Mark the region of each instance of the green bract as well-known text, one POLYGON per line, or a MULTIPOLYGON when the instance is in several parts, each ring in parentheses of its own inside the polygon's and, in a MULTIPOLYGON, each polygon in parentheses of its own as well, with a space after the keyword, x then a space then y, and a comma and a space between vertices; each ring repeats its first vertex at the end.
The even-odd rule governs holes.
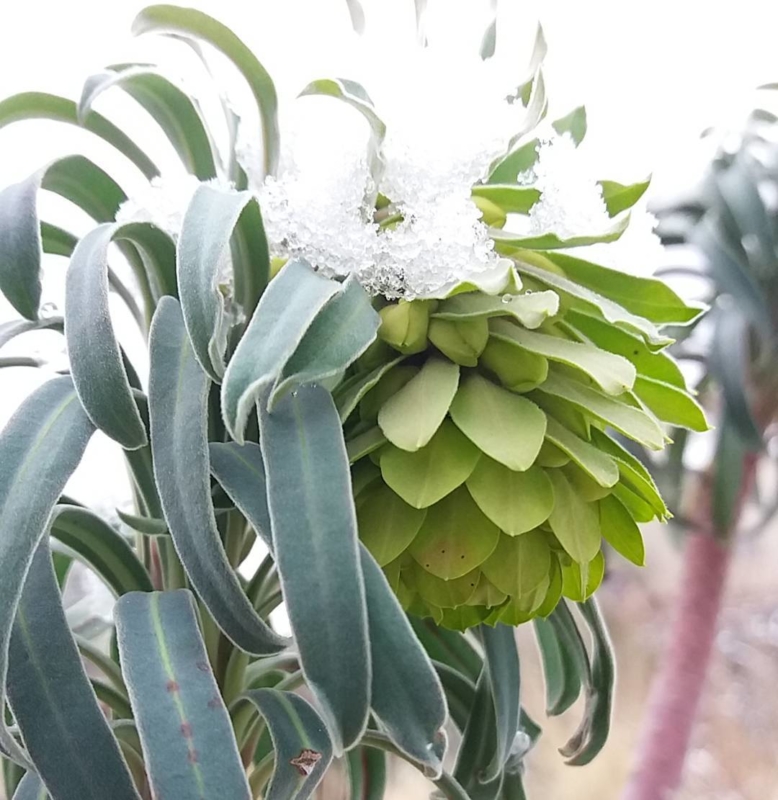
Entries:
MULTIPOLYGON (((116 217, 127 196, 113 178, 83 156, 62 157, 0 193, 0 289, 19 317, 0 326, 0 343, 45 327, 66 337, 71 374, 55 376, 23 402, 0 436, 0 745, 6 796, 73 800, 162 796, 165 800, 310 797, 334 758, 345 756, 352 797, 382 795, 387 751, 418 766, 447 798, 491 800, 521 796, 522 757, 541 731, 520 706, 519 663, 513 627, 534 618, 547 679, 547 713, 562 714, 583 691, 588 699, 580 728, 563 751, 573 765, 591 761, 608 737, 613 681, 613 657, 592 595, 604 575, 603 541, 635 564, 645 557, 637 523, 669 516, 648 471, 620 442, 624 437, 653 450, 666 444, 665 423, 704 431, 706 420, 665 348, 671 341, 660 326, 687 324, 700 314, 660 281, 629 276, 557 250, 618 238, 645 186, 600 182, 612 226, 605 232, 568 237, 510 233, 511 215, 530 213, 544 191, 517 178, 535 165, 547 101, 540 67, 546 44, 539 33, 530 69, 516 90, 517 132, 503 153, 459 199, 488 245, 486 267, 414 297, 400 274, 385 298, 359 273, 340 274, 271 237, 270 217, 236 157, 236 114, 223 103, 232 142, 220 151, 200 105, 150 65, 120 64, 88 79, 80 103, 33 92, 0 101, 0 128, 19 120, 48 118, 87 129, 153 180, 160 170, 127 135, 92 109, 105 91, 124 90, 148 112, 198 184, 178 231, 116 217), (97 429, 120 445, 132 477, 134 508, 120 510, 121 529, 62 493, 97 429), (61 606, 61 584, 73 559, 87 564, 118 598, 111 648, 70 635, 61 606), (96 227, 80 239, 37 214, 40 189, 56 192, 88 213, 96 227), (124 302, 149 343, 149 375, 138 375, 112 319, 109 290, 124 302), (41 306, 42 261, 52 255, 68 258, 65 317, 46 317, 41 306), (452 776, 443 770, 449 721, 463 736, 452 776), (269 617, 284 602, 293 637, 281 636, 269 617), (135 284, 125 287, 113 267, 115 242, 135 284), (258 541, 268 553, 259 567, 248 572, 247 555, 258 541), (581 604, 580 624, 592 635, 588 651, 569 604, 581 604), (83 657, 101 674, 86 676, 83 657)), ((246 81, 263 131, 261 174, 273 177, 279 165, 278 99, 271 76, 235 33, 199 11, 158 4, 140 13, 133 30, 164 34, 221 51, 246 81)), ((381 192, 389 131, 364 89, 349 79, 322 79, 304 89, 348 104, 371 125, 366 216, 371 235, 384 236, 403 223, 403 208, 381 192)), ((585 111, 578 109, 552 124, 577 144, 586 132, 585 111)), ((39 359, 0 358, 0 367, 40 365, 39 359)), ((495 51, 495 19, 484 38, 484 58, 495 51)), ((350 0, 355 25, 363 18, 358 1, 350 0)))

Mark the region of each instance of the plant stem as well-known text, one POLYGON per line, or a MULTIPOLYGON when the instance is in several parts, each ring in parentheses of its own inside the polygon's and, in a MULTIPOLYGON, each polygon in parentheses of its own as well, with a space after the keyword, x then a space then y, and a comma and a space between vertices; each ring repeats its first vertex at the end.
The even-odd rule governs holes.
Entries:
MULTIPOLYGON (((680 594, 676 607, 676 614, 657 676, 654 680, 648 704, 648 709, 633 771, 622 800, 664 800, 671 797, 680 784, 686 756, 715 640, 718 619, 731 558, 730 547, 713 536, 713 510, 710 475, 705 475, 693 500, 697 518, 697 530, 688 534, 686 538, 680 594)), ((733 520, 734 527, 753 478, 757 458, 756 454, 746 454, 744 461, 741 484, 733 520)))

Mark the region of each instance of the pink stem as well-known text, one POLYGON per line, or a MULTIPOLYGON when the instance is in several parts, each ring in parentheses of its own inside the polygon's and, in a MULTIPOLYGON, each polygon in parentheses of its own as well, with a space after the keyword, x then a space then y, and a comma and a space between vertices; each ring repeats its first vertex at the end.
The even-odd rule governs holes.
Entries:
POLYGON ((698 705, 701 697, 717 627, 717 621, 729 563, 729 549, 707 533, 692 533, 687 538, 680 598, 668 646, 653 685, 647 713, 648 721, 638 753, 638 761, 622 800, 667 800, 679 785, 698 705))

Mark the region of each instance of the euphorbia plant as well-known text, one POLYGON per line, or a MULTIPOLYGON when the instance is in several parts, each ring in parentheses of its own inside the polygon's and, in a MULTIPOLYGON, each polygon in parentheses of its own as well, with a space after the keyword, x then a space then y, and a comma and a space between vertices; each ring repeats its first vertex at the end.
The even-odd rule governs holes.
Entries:
POLYGON ((23 403, 0 437, 0 677, 11 714, 0 727, 7 788, 19 797, 309 797, 335 757, 346 759, 353 796, 381 795, 385 751, 414 762, 449 797, 520 797, 523 758, 540 729, 520 708, 518 656, 512 627, 534 619, 546 672, 548 713, 561 714, 585 690, 585 719, 563 752, 572 764, 588 763, 604 745, 609 725, 614 662, 593 595, 603 575, 602 540, 634 563, 644 562, 638 523, 668 515, 651 477, 611 432, 659 450, 667 440, 662 421, 704 430, 706 422, 670 356, 661 325, 688 323, 700 314, 659 281, 632 276, 559 251, 619 239, 646 184, 593 183, 597 213, 558 220, 563 201, 543 167, 549 148, 574 149, 586 132, 583 108, 543 128, 547 105, 540 67, 544 46, 540 36, 528 74, 495 114, 513 126, 469 147, 410 147, 359 83, 330 79, 313 81, 302 93, 343 100, 368 121, 371 138, 342 186, 283 155, 275 87, 265 69, 233 33, 200 11, 155 5, 139 15, 134 30, 168 34, 214 47, 234 62, 256 101, 262 128, 261 154, 235 144, 221 154, 197 102, 149 65, 118 65, 88 80, 79 104, 43 93, 18 95, 0 103, 0 125, 43 116, 82 125, 124 154, 151 181, 159 169, 132 141, 91 106, 111 86, 125 90, 151 114, 198 182, 179 227, 168 228, 128 214, 124 191, 107 173, 82 155, 62 158, 0 194, 0 287, 21 318, 0 328, 0 342, 43 326, 65 332, 70 370, 46 383, 23 403), (107 654, 68 632, 50 557, 50 536, 97 572, 117 596, 115 642, 107 654), (133 480, 135 510, 121 515, 134 540, 61 493, 96 428, 122 445, 133 480), (108 305, 111 286, 130 303, 149 341, 150 375, 141 379, 117 341, 108 305), (84 209, 98 225, 81 239, 37 216, 39 189, 56 192, 84 209), (42 254, 68 257, 64 319, 40 316, 42 254), (107 265, 113 242, 132 267, 138 291, 125 288, 107 265), (443 770, 447 723, 463 733, 452 776, 443 770), (257 538, 269 554, 252 576, 238 571, 257 538), (283 600, 294 636, 285 640, 266 620, 283 600), (102 673, 88 680, 78 652, 102 673), (525 233, 504 230, 524 217, 525 233), (294 692, 306 684, 312 703, 294 692))

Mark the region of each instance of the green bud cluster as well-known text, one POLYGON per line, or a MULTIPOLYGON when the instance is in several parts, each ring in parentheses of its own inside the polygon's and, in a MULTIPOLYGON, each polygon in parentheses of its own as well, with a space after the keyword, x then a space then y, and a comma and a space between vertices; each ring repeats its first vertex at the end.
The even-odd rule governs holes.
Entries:
MULTIPOLYGON (((703 412, 688 391, 677 365, 663 350, 670 341, 650 322, 577 282, 589 267, 599 279, 611 272, 579 260, 527 252, 512 254, 516 269, 506 291, 495 297, 467 286, 443 300, 402 300, 382 306, 378 339, 358 361, 334 393, 344 422, 352 473, 360 537, 378 561, 406 610, 459 631, 481 623, 514 625, 551 612, 563 596, 581 602, 594 592, 604 576, 603 540, 630 562, 644 564, 644 547, 638 523, 666 519, 669 513, 646 467, 617 440, 620 435, 656 451, 668 442, 665 423, 701 430, 708 428, 703 412)), ((630 277, 638 303, 670 289, 656 281, 630 277)), ((659 316, 682 323, 697 313, 679 302, 677 310, 667 306, 659 316)))

